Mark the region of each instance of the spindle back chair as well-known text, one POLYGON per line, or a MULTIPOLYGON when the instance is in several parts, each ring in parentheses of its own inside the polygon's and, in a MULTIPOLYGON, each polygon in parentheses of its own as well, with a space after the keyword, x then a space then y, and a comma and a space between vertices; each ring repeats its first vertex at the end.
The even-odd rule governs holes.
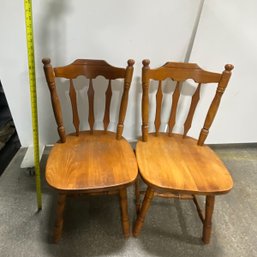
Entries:
POLYGON ((127 210, 127 187, 133 183, 137 175, 137 163, 132 149, 127 141, 122 137, 123 127, 128 101, 128 95, 133 73, 134 60, 128 60, 128 64, 127 68, 120 68, 114 67, 102 60, 91 60, 79 59, 66 66, 53 68, 49 59, 43 59, 44 69, 47 82, 50 92, 53 110, 60 139, 53 147, 48 158, 46 168, 46 179, 49 185, 56 189, 59 193, 57 208, 57 216, 54 233, 54 241, 57 242, 61 238, 63 219, 63 213, 67 194, 71 195, 84 193, 95 194, 111 194, 118 193, 120 197, 123 230, 125 238, 129 236, 129 222, 127 210), (69 80, 70 84, 69 94, 72 110, 75 132, 67 135, 64 128, 62 112, 60 101, 56 87, 56 78, 64 78, 69 80), (74 80, 80 76, 85 76, 89 81, 89 85, 87 93, 88 99, 88 121, 90 129, 86 131, 80 131, 80 121, 77 103, 77 94, 74 85, 74 80), (103 76, 107 81, 108 85, 105 96, 105 106, 103 122, 103 130, 94 130, 95 117, 94 110, 94 101, 95 97, 94 80, 99 76, 103 76), (108 131, 108 126, 110 122, 110 108, 112 96, 112 80, 120 79, 124 80, 122 97, 119 109, 119 115, 116 132, 108 131))
POLYGON ((200 217, 203 223, 203 239, 204 243, 208 243, 210 239, 211 224, 211 220, 214 204, 214 195, 228 192, 232 187, 233 183, 230 175, 226 168, 216 155, 209 147, 204 145, 205 141, 218 109, 222 95, 226 88, 230 78, 233 65, 229 64, 225 65, 225 70, 221 73, 216 73, 203 70, 197 64, 189 63, 180 63, 168 62, 160 68, 152 69, 149 67, 150 61, 144 59, 142 71, 142 139, 138 141, 136 148, 136 155, 139 167, 140 174, 143 180, 148 186, 141 209, 140 208, 140 192, 138 179, 136 185, 136 201, 138 216, 134 230, 135 237, 140 233, 146 213, 154 195, 184 199, 192 199, 196 205, 200 217), (194 114, 199 101, 201 88, 208 85, 210 83, 216 83, 217 87, 215 95, 211 103, 198 139, 186 136, 191 126, 194 114), (182 82, 191 79, 198 84, 192 98, 188 114, 184 123, 184 130, 183 135, 173 133, 173 129, 176 122, 177 108, 180 95, 181 87, 188 86, 182 82), (168 133, 159 132, 161 121, 162 102, 163 98, 162 85, 162 81, 168 78, 170 78, 176 82, 175 90, 172 95, 172 101, 168 124, 168 133), (158 89, 156 94, 155 133, 148 133, 149 123, 149 87, 152 80, 158 81, 158 89), (206 211, 204 216, 196 199, 196 195, 206 195, 206 211))

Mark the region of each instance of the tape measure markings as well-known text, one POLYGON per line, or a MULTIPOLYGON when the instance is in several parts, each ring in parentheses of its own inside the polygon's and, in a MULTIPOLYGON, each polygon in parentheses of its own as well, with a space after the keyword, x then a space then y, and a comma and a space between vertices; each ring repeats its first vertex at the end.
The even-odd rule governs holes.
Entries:
POLYGON ((27 46, 28 62, 29 73, 30 93, 31 102, 32 122, 33 141, 34 157, 34 162, 36 178, 36 185, 37 199, 38 209, 41 210, 42 208, 42 194, 41 190, 40 169, 39 144, 38 133, 38 126, 37 107, 37 103, 36 82, 35 67, 34 48, 33 27, 32 4, 32 0, 24 0, 26 31, 27 46))

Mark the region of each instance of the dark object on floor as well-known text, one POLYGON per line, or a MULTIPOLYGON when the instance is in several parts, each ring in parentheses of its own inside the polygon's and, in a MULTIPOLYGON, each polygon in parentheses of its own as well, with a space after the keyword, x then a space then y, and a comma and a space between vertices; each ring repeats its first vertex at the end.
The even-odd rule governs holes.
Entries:
POLYGON ((1 175, 15 154, 20 147, 20 144, 15 128, 9 108, 7 102, 2 86, 1 81, 0 84, 0 175, 1 175))

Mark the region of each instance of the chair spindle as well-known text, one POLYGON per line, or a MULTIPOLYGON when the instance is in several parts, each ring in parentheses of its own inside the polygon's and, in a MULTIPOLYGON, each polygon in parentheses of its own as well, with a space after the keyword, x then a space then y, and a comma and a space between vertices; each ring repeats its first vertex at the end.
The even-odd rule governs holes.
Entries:
POLYGON ((160 79, 157 92, 156 97, 156 109, 155 124, 156 136, 158 136, 159 132, 159 130, 161 122, 161 110, 163 94, 162 91, 162 82, 160 79))
POLYGON ((124 87, 121 102, 119 115, 119 119, 117 127, 117 130, 116 139, 121 139, 123 131, 125 115, 126 113, 128 102, 128 94, 132 78, 134 61, 135 60, 129 59, 127 63, 128 65, 126 69, 126 77, 124 81, 124 87))
POLYGON ((187 134, 190 128, 191 128, 193 116, 194 116, 195 110, 200 98, 200 95, 201 83, 199 83, 195 92, 192 97, 190 107, 186 120, 184 124, 184 133, 183 137, 186 137, 187 134))
POLYGON ((174 125, 175 125, 176 117, 177 106, 180 94, 180 84, 178 81, 176 84, 175 90, 172 96, 172 103, 171 112, 169 120, 169 136, 171 136, 174 125))
POLYGON ((94 115, 94 92, 92 79, 90 79, 89 82, 89 87, 87 92, 88 96, 89 106, 89 115, 88 120, 90 128, 90 132, 93 133, 93 129, 95 120, 94 115))
POLYGON ((147 77, 147 73, 150 69, 149 64, 150 64, 150 60, 147 59, 142 61, 143 66, 142 71, 143 71, 142 76, 142 90, 143 88, 142 97, 142 138, 145 143, 148 139, 148 120, 149 110, 148 112, 149 100, 148 94, 149 88, 149 78, 147 77))
POLYGON ((47 79, 47 83, 50 91, 51 99, 52 104, 55 118, 57 124, 57 128, 60 139, 63 144, 66 140, 65 129, 63 123, 62 113, 60 101, 57 93, 54 75, 54 71, 51 64, 51 60, 47 58, 45 59, 42 60, 42 61, 44 65, 44 71, 47 79))
POLYGON ((103 122, 104 124, 104 129, 106 132, 110 121, 110 106, 112 95, 111 80, 109 80, 108 87, 105 93, 106 97, 105 106, 105 110, 103 122))
POLYGON ((74 80, 70 79, 70 89, 69 94, 72 107, 73 119, 73 123, 76 131, 76 135, 79 136, 79 126, 80 122, 78 112, 77 104, 77 100, 76 91, 74 87, 73 81, 74 80))
POLYGON ((208 135, 210 126, 211 126, 216 115, 221 99, 222 96, 226 88, 231 75, 231 71, 233 70, 234 66, 230 64, 226 64, 228 65, 225 65, 225 69, 222 74, 222 77, 218 85, 215 96, 211 104, 209 109, 205 120, 204 125, 200 133, 200 135, 198 141, 198 145, 203 145, 208 135))

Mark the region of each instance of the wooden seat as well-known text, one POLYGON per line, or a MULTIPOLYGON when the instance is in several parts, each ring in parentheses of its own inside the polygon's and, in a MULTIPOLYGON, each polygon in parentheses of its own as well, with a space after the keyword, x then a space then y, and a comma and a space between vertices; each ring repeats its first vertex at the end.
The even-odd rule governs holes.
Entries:
POLYGON ((74 134, 66 136, 66 141, 64 144, 60 143, 55 144, 54 148, 52 149, 47 162, 46 171, 46 179, 49 185, 59 190, 74 190, 103 191, 104 189, 117 188, 120 186, 130 185, 135 179, 137 166, 135 160, 134 154, 128 142, 123 138, 119 140, 116 140, 116 134, 112 132, 94 131, 94 135, 84 131, 78 137, 74 134), (126 160, 122 163, 117 160, 126 160))
POLYGON ((136 183, 136 202, 138 215, 133 232, 134 236, 138 236, 141 230, 146 214, 154 195, 184 199, 192 199, 196 206, 199 216, 203 223, 203 243, 209 243, 211 231, 211 222, 214 205, 215 195, 227 193, 232 189, 233 183, 232 179, 228 171, 222 162, 214 152, 208 146, 203 145, 215 116, 220 102, 221 97, 228 83, 233 65, 226 65, 222 74, 204 71, 198 65, 190 63, 175 63, 169 62, 157 69, 150 69, 149 64, 150 60, 143 60, 142 81, 143 92, 142 101, 142 137, 138 142, 136 148, 136 155, 141 177, 148 186, 141 208, 140 207, 140 195, 139 182, 136 183), (192 123, 193 117, 198 103, 200 99, 200 88, 206 86, 210 83, 214 83, 218 84, 216 92, 207 114, 203 127, 197 140, 187 135, 192 123), (196 89, 193 95, 188 113, 184 123, 184 133, 180 135, 172 132, 176 122, 177 108, 181 89, 188 84, 182 82, 191 78, 197 84, 196 89), (168 123, 168 133, 160 132, 163 93, 162 90, 162 81, 169 78, 177 82, 172 97, 172 103, 168 123), (155 132, 148 134, 149 98, 149 86, 151 80, 158 80, 158 87, 156 95, 155 132), (205 215, 201 210, 197 200, 196 195, 206 195, 205 215))
POLYGON ((155 134, 148 134, 148 141, 146 142, 139 141, 136 147, 136 152, 138 164, 140 168, 142 178, 150 185, 157 190, 193 194, 213 194, 211 193, 220 194, 228 192, 232 187, 233 182, 229 173, 223 163, 211 149, 207 146, 198 147, 197 140, 190 137, 183 138, 181 135, 173 135, 171 138, 168 134, 160 133, 157 138, 155 134))
POLYGON ((125 138, 122 137, 123 127, 128 100, 128 93, 133 73, 134 60, 129 60, 127 68, 118 68, 110 65, 104 61, 98 60, 77 60, 71 64, 66 66, 53 68, 50 63, 50 59, 43 59, 45 75, 50 90, 53 109, 59 133, 60 139, 53 147, 48 158, 46 168, 46 179, 49 185, 58 191, 57 214, 54 233, 54 242, 57 242, 61 236, 63 224, 63 214, 67 195, 80 194, 84 193, 93 194, 113 194, 118 193, 120 197, 120 203, 124 236, 128 237, 130 233, 127 205, 127 187, 133 183, 137 176, 137 164, 133 150, 125 138), (63 123, 62 113, 60 101, 57 93, 55 80, 59 77, 68 79, 70 82, 70 96, 75 133, 66 135, 63 123), (80 123, 77 104, 77 95, 73 80, 79 76, 84 76, 89 80, 88 95, 88 121, 90 130, 86 131, 80 131, 80 123), (98 76, 102 76, 108 80, 105 100, 105 107, 103 119, 103 130, 94 130, 95 117, 94 116, 94 79, 98 76), (122 97, 119 110, 119 118, 116 132, 107 131, 110 121, 110 108, 112 96, 112 80, 120 79, 124 80, 122 97))

